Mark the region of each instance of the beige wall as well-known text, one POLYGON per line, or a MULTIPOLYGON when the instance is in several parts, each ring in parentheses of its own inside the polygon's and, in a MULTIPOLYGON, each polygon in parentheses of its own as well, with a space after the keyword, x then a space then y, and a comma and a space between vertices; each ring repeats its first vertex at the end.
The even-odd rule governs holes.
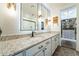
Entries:
POLYGON ((16 11, 15 11, 8 9, 6 3, 5 4, 1 3, 0 6, 0 26, 3 32, 2 35, 8 35, 21 34, 27 34, 32 32, 30 31, 20 31, 20 4, 17 4, 16 7, 16 11))

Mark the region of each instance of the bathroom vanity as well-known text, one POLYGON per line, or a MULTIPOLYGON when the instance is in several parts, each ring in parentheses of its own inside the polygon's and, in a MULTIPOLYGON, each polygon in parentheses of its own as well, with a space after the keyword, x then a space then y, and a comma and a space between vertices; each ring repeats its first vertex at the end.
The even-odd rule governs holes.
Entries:
POLYGON ((51 56, 53 54, 57 47, 60 43, 60 33, 59 32, 51 33, 53 32, 50 32, 46 33, 40 34, 33 36, 35 37, 30 37, 30 36, 18 39, 8 40, 4 41, 0 41, 0 55, 5 56, 51 56))

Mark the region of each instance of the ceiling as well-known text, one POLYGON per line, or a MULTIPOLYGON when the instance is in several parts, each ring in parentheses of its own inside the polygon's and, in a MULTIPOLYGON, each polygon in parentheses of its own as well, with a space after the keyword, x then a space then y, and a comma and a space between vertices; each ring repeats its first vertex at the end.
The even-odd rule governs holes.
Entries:
POLYGON ((60 9, 71 6, 77 4, 75 3, 48 3, 46 4, 50 7, 49 8, 53 9, 54 8, 60 8, 60 9))

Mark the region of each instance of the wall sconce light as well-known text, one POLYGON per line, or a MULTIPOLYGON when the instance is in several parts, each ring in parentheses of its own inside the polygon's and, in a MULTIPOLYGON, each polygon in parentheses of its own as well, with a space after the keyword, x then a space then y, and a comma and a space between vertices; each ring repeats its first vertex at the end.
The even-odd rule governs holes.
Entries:
POLYGON ((16 10, 16 4, 14 3, 7 3, 7 8, 10 9, 16 10))
POLYGON ((45 19, 45 27, 49 26, 48 25, 48 19, 45 19))
POLYGON ((42 16, 40 9, 38 12, 38 16, 37 14, 38 18, 39 18, 43 17, 42 16))
POLYGON ((7 9, 7 13, 11 16, 16 16, 16 3, 7 3, 6 5, 7 9))
POLYGON ((58 24, 58 19, 59 21, 58 16, 54 16, 56 17, 53 17, 53 24, 58 24))

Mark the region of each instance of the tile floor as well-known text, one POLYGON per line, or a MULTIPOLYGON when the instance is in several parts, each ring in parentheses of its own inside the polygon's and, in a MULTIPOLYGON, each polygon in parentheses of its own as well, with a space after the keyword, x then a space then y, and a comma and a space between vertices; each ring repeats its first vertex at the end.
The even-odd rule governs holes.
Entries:
POLYGON ((78 51, 77 53, 76 50, 70 48, 64 47, 58 47, 54 53, 53 56, 79 56, 79 55, 78 51))
POLYGON ((76 42, 74 42, 66 40, 62 40, 61 42, 61 46, 57 47, 56 51, 54 52, 53 56, 79 56, 79 52, 78 52, 75 50, 76 46, 76 42))
POLYGON ((62 40, 61 42, 61 46, 68 47, 69 48, 76 49, 76 41, 72 41, 66 40, 62 40))

